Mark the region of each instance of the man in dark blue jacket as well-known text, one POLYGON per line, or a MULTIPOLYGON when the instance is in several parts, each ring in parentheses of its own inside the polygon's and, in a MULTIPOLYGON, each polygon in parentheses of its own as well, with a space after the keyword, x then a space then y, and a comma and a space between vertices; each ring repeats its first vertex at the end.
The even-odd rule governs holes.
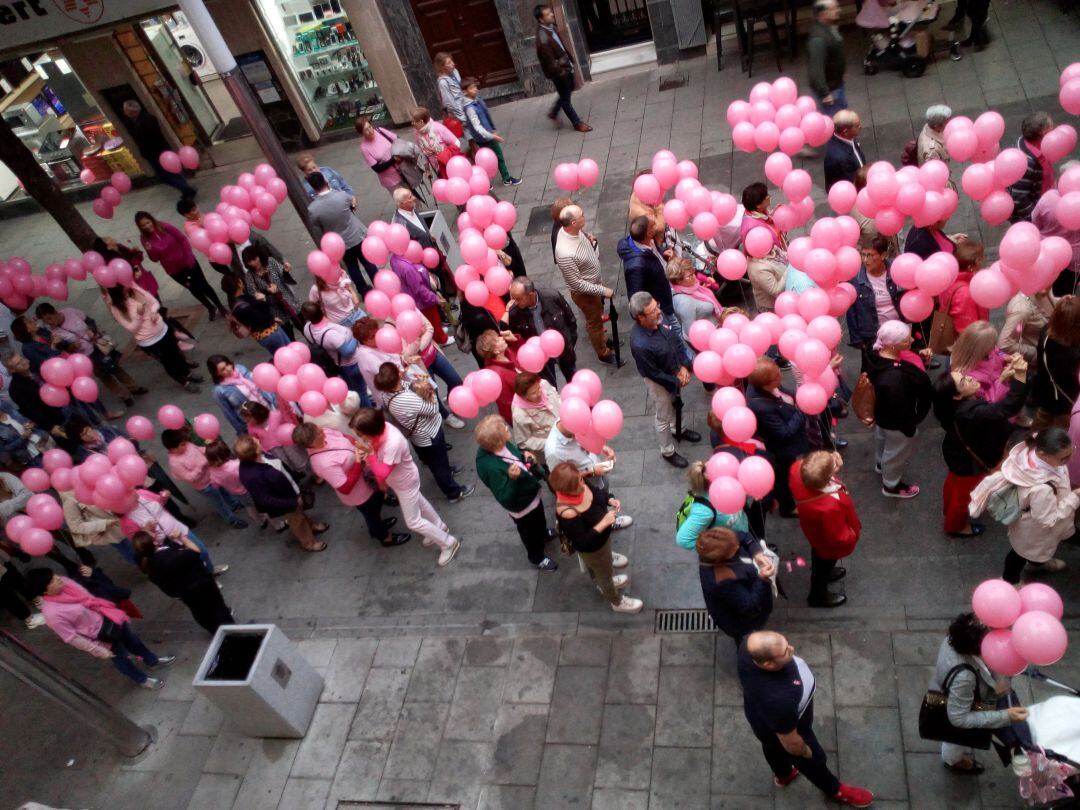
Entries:
POLYGON ((852 282, 858 295, 846 314, 850 346, 864 350, 870 348, 875 340, 880 323, 889 320, 905 320, 900 313, 899 303, 903 292, 892 279, 886 259, 888 240, 881 236, 875 236, 869 245, 861 250, 863 264, 852 282))
POLYGON ((774 494, 777 500, 781 517, 796 517, 796 505, 789 486, 788 473, 792 463, 810 450, 806 427, 806 416, 797 406, 792 395, 780 387, 781 377, 779 369, 773 360, 767 357, 758 358, 756 366, 749 376, 746 391, 746 403, 756 417, 757 425, 755 436, 764 443, 767 451, 771 454, 775 476, 774 494))
POLYGON ((662 313, 664 323, 670 327, 678 341, 679 353, 683 363, 689 365, 693 358, 682 332, 682 327, 675 313, 672 290, 666 274, 666 259, 656 247, 654 225, 648 216, 643 215, 635 218, 630 224, 629 234, 618 243, 617 252, 623 264, 628 299, 638 292, 647 292, 656 300, 662 313))
POLYGON ((655 428, 658 435, 661 455, 672 466, 683 468, 688 467, 688 461, 675 451, 675 440, 698 443, 702 437, 697 432, 684 429, 680 434, 675 431, 676 408, 681 406, 681 400, 677 402, 680 388, 686 386, 691 380, 690 369, 681 361, 679 344, 672 330, 663 322, 663 314, 657 301, 648 292, 638 291, 630 297, 630 313, 636 322, 631 331, 631 350, 636 366, 656 404, 655 417, 655 428))
POLYGON ((856 139, 861 130, 861 120, 858 114, 853 111, 844 109, 834 115, 834 132, 827 143, 824 159, 825 186, 827 191, 837 182, 843 179, 853 183, 857 171, 866 163, 865 155, 856 139))

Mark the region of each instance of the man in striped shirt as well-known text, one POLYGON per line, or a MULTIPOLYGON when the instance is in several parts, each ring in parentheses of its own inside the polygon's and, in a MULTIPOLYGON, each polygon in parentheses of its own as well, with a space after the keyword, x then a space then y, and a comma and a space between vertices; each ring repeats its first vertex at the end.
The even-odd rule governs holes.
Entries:
POLYGON ((576 205, 569 205, 562 210, 559 219, 561 226, 555 245, 555 259, 569 289, 571 298, 585 317, 587 333, 599 360, 610 365, 615 365, 614 353, 608 345, 606 331, 602 322, 604 299, 612 299, 613 290, 602 283, 597 243, 593 235, 583 232, 586 220, 582 209, 576 205))
POLYGON ((385 408, 406 438, 410 440, 421 460, 429 468, 439 487, 452 504, 472 495, 476 485, 467 486, 457 483, 453 476, 458 470, 450 464, 445 436, 435 390, 429 379, 417 379, 406 385, 399 366, 391 361, 381 365, 373 381, 385 408))

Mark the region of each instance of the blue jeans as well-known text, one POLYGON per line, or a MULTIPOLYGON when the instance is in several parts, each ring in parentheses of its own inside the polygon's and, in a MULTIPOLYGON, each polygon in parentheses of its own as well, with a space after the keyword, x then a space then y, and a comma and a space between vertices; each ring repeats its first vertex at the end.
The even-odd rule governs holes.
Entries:
POLYGON ((244 505, 237 497, 222 488, 211 485, 199 492, 209 499, 219 515, 234 527, 238 527, 243 521, 232 514, 242 509, 244 505))
POLYGON ((664 323, 670 327, 677 338, 681 362, 688 368, 692 368, 693 358, 693 353, 690 349, 684 337, 681 325, 677 317, 673 314, 663 314, 664 323))
POLYGON ((463 384, 462 379, 447 357, 440 351, 436 351, 435 356, 428 368, 432 375, 441 379, 446 385, 448 391, 453 389, 463 384))
POLYGON ((361 403, 364 407, 372 407, 372 401, 365 381, 361 373, 357 364, 345 366, 339 366, 339 371, 341 378, 345 380, 350 390, 355 392, 359 395, 361 403))
POLYGON ((581 120, 571 103, 571 97, 574 87, 574 77, 572 73, 566 76, 551 80, 555 87, 558 97, 551 111, 552 117, 557 116, 560 109, 565 113, 571 124, 576 126, 581 120))
POLYGON ((266 337, 257 341, 259 345, 266 349, 272 356, 277 349, 289 344, 290 340, 284 329, 279 328, 266 337))
POLYGON ((358 308, 337 323, 341 325, 351 327, 357 321, 366 316, 365 310, 358 308))
POLYGON ((98 635, 98 640, 110 644, 113 651, 112 663, 119 672, 139 684, 145 683, 148 676, 136 666, 131 657, 133 655, 142 659, 144 663, 152 667, 158 665, 158 658, 132 630, 130 622, 117 624, 105 619, 98 635))
POLYGON ((831 91, 833 102, 832 104, 825 104, 819 96, 817 99, 821 113, 831 118, 838 111, 849 108, 846 98, 845 88, 842 84, 841 86, 831 91))

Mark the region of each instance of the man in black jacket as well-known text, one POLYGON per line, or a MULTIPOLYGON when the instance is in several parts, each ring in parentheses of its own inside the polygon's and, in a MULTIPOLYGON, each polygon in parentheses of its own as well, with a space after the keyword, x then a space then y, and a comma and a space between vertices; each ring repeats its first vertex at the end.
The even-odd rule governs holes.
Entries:
POLYGON ((13 354, 4 359, 4 365, 11 376, 8 394, 24 418, 43 430, 51 432, 60 427, 65 420, 64 410, 44 403, 40 395, 41 381, 32 375, 29 362, 22 354, 13 354))
POLYGON ((676 408, 680 408, 679 389, 687 385, 692 378, 689 368, 681 362, 677 337, 663 321, 663 314, 656 300, 649 293, 641 291, 630 298, 630 313, 636 322, 631 332, 631 351, 639 373, 645 381, 649 393, 655 401, 655 428, 658 435, 661 455, 666 462, 678 468, 688 467, 688 461, 675 450, 675 441, 700 442, 701 436, 697 432, 685 429, 676 433, 676 408))
POLYGON ((810 450, 806 427, 806 416, 797 406, 791 393, 781 388, 781 377, 779 367, 771 358, 763 357, 758 359, 754 369, 747 379, 746 404, 754 414, 757 422, 756 436, 763 442, 770 456, 775 475, 774 493, 782 517, 791 518, 796 516, 796 505, 790 489, 788 476, 792 462, 810 450))
POLYGON ((554 11, 549 5, 536 5, 533 11, 538 24, 536 38, 536 50, 541 68, 545 76, 553 82, 558 96, 555 104, 547 116, 558 125, 558 115, 561 108, 577 132, 590 132, 593 128, 582 121, 572 106, 571 97, 574 87, 574 68, 572 59, 564 43, 563 35, 557 29, 554 11))
MULTIPOLYGON (((565 347, 562 354, 556 359, 566 382, 570 381, 576 370, 576 354, 577 324, 574 314, 565 298, 557 290, 537 289, 532 281, 526 277, 520 276, 514 279, 509 291, 511 302, 507 309, 506 317, 512 332, 524 339, 539 335, 546 330, 555 330, 563 336, 565 347)), ((542 374, 552 385, 556 384, 554 371, 556 360, 552 359, 545 367, 542 374)))
POLYGON ((155 175, 163 182, 177 189, 184 198, 194 198, 197 192, 182 175, 165 170, 160 164, 159 159, 163 152, 170 151, 172 147, 164 137, 158 120, 144 110, 138 101, 128 100, 123 103, 123 112, 127 120, 125 124, 140 154, 151 166, 155 175))
POLYGON ((844 180, 854 182, 855 175, 866 162, 865 155, 860 145, 856 139, 862 128, 860 116, 854 111, 844 109, 834 115, 834 132, 827 143, 824 159, 824 170, 826 191, 830 189, 837 181, 844 180))

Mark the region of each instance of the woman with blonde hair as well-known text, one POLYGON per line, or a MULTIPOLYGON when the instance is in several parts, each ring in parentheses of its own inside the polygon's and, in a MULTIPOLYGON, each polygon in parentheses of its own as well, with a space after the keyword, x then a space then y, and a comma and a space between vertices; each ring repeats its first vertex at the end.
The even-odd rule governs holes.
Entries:
POLYGON ((732 514, 719 512, 711 503, 708 497, 709 482, 706 473, 706 462, 699 460, 690 463, 686 475, 689 486, 686 497, 676 519, 677 525, 676 542, 681 548, 694 549, 700 535, 714 528, 731 529, 740 533, 747 533, 749 529, 748 519, 744 509, 732 514))
POLYGON ((1010 357, 998 348, 998 331, 986 320, 978 320, 971 323, 959 336, 954 344, 950 359, 950 370, 969 377, 978 382, 980 387, 978 396, 992 403, 1000 402, 1009 391, 1008 383, 1002 379, 1004 370, 1010 357))

